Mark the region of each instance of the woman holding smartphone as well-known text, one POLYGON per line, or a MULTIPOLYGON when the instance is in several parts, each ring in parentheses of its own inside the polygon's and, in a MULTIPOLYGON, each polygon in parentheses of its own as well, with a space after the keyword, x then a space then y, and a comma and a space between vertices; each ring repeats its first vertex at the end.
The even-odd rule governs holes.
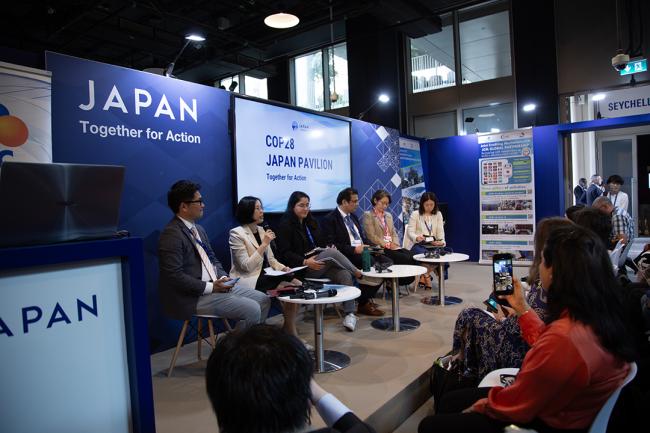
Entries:
POLYGON ((541 252, 538 271, 541 286, 547 293, 548 311, 545 324, 526 301, 521 284, 514 278, 515 293, 504 297, 512 307, 524 339, 531 346, 512 385, 506 387, 468 388, 447 394, 440 402, 438 414, 423 418, 418 429, 419 433, 446 432, 502 432, 505 426, 515 423, 520 427, 544 433, 553 432, 586 432, 607 399, 626 377, 636 354, 619 287, 615 279, 606 248, 592 231, 575 225, 570 225, 552 230, 541 252))
MULTIPOLYGON (((261 227, 264 220, 264 213, 261 200, 256 197, 246 196, 239 201, 236 211, 236 218, 241 225, 230 230, 229 242, 232 265, 229 276, 241 278, 239 285, 247 287, 252 287, 264 293, 268 290, 277 288, 292 284, 299 285, 303 284, 298 280, 293 278, 293 273, 282 276, 270 276, 265 274, 264 269, 269 268, 286 272, 291 270, 275 258, 271 245, 275 238, 275 234, 271 229, 266 230, 261 227)), ((295 320, 299 304, 283 303, 284 324, 283 328, 287 333, 297 336, 295 320)))
MULTIPOLYGON (((516 315, 512 315, 512 310, 507 307, 497 305, 487 310, 492 314, 487 314, 484 309, 475 307, 462 309, 456 320, 453 336, 453 349, 456 354, 454 359, 461 364, 460 373, 466 379, 473 380, 477 383, 491 371, 499 368, 512 367, 516 368, 520 367, 529 346, 522 337, 516 315)), ((535 235, 535 248, 533 262, 530 267, 527 278, 530 287, 526 294, 527 302, 542 320, 546 317, 546 294, 540 285, 539 280, 538 268, 542 258, 542 250, 549 235, 556 228, 573 225, 570 220, 563 218, 548 218, 539 222, 535 235)))
MULTIPOLYGON (((357 268, 338 250, 326 247, 326 242, 320 230, 317 222, 310 212, 310 198, 306 193, 299 191, 294 191, 289 198, 286 210, 278 226, 277 251, 282 261, 291 267, 306 266, 305 278, 326 278, 337 284, 350 286, 354 285, 354 277, 360 279, 362 275, 361 271, 357 268)), ((350 332, 355 331, 357 320, 355 313, 355 302, 351 300, 343 303, 345 314, 342 325, 350 332)))

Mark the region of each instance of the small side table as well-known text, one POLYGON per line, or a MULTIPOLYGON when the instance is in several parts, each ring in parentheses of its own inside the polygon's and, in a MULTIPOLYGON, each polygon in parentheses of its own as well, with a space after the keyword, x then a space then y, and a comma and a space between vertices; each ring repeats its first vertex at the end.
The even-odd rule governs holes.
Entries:
POLYGON ((435 263, 439 265, 438 282, 439 280, 439 296, 432 296, 432 304, 437 304, 442 306, 462 303, 462 299, 454 296, 445 296, 444 269, 444 264, 446 263, 459 262, 469 260, 469 256, 467 254, 457 253, 453 253, 447 254, 438 258, 425 258, 424 254, 419 254, 414 256, 414 259, 420 262, 427 263, 435 263))
POLYGON ((371 324, 374 328, 387 331, 393 330, 395 332, 411 330, 418 328, 420 326, 420 322, 414 319, 408 318, 401 318, 399 312, 399 301, 398 278, 419 276, 427 272, 427 268, 422 266, 410 265, 393 265, 388 268, 392 271, 378 273, 374 271, 363 272, 363 276, 380 278, 392 281, 392 317, 378 319, 374 320, 371 324))
POLYGON ((337 295, 333 297, 329 297, 312 299, 291 299, 289 296, 277 297, 282 302, 301 304, 313 305, 315 315, 314 320, 315 352, 316 372, 321 373, 337 371, 346 367, 350 364, 350 357, 346 354, 341 352, 330 350, 324 350, 323 341, 323 306, 326 304, 343 302, 358 298, 362 294, 358 288, 350 286, 346 286, 342 288, 337 288, 337 295))

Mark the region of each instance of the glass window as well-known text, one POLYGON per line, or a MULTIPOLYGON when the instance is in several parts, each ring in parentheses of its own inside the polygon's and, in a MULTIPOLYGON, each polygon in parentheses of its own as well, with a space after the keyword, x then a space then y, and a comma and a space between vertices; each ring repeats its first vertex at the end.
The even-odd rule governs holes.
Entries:
POLYGON ((464 10, 459 12, 459 31, 462 79, 463 84, 498 78, 511 75, 511 53, 510 42, 509 13, 507 9, 507 3, 499 2, 489 4, 490 11, 474 8, 464 10), (502 10, 493 13, 495 8, 502 10))
POLYGON ((414 117, 413 121, 414 131, 414 135, 418 137, 424 137, 429 139, 453 136, 456 136, 456 111, 451 112, 441 113, 431 115, 414 117))
POLYGON ((488 106, 468 109, 463 110, 463 130, 460 135, 479 133, 500 132, 514 129, 513 106, 512 102, 502 104, 492 104, 488 106))
POLYGON ((453 24, 451 14, 441 15, 442 25, 442 30, 437 33, 419 38, 410 40, 411 54, 411 66, 412 88, 414 93, 437 89, 445 87, 454 86, 456 82, 455 73, 455 64, 453 34, 453 24))
POLYGON ((346 44, 342 44, 334 46, 327 50, 329 54, 328 58, 329 68, 329 78, 330 108, 333 109, 349 106, 348 76, 347 57, 347 48, 346 44))
POLYGON ((257 98, 268 99, 267 78, 260 79, 250 76, 246 75, 244 81, 244 91, 246 95, 257 97, 257 98))
POLYGON ((324 110, 323 56, 322 51, 319 51, 295 58, 294 63, 295 97, 296 98, 295 105, 320 111, 324 110))

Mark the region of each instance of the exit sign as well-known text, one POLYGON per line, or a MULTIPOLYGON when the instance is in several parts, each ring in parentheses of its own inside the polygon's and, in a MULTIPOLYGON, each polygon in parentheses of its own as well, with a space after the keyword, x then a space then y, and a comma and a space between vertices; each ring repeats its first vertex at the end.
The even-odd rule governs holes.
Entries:
POLYGON ((647 65, 647 59, 638 59, 629 62, 626 68, 620 71, 620 76, 633 74, 642 72, 646 72, 648 70, 647 65))

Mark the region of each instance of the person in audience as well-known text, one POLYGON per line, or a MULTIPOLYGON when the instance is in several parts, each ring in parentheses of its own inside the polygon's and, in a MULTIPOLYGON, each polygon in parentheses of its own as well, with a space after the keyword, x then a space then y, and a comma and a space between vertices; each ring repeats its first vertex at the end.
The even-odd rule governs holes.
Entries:
MULTIPOLYGON (((292 270, 277 260, 270 245, 276 237, 274 232, 270 229, 266 230, 261 226, 264 220, 264 212, 261 200, 257 197, 245 196, 239 201, 236 211, 236 219, 241 225, 230 230, 229 241, 232 266, 230 272, 230 277, 241 277, 236 286, 253 287, 263 293, 270 289, 280 288, 289 284, 298 285, 303 284, 298 280, 293 278, 293 273, 281 276, 269 276, 264 273, 264 269, 271 268, 275 270, 286 272, 292 270)), ((299 304, 282 303, 284 318, 284 330, 293 335, 298 336, 295 321, 299 304)))
POLYGON ((634 224, 631 217, 626 210, 614 206, 608 197, 603 196, 594 200, 592 207, 611 217, 612 225, 612 230, 610 238, 610 244, 612 249, 620 240, 627 245, 634 237, 634 224))
MULTIPOLYGON (((322 220, 322 228, 328 245, 333 245, 353 263, 358 268, 362 267, 362 255, 364 247, 368 246, 369 242, 355 213, 359 203, 358 190, 348 187, 338 193, 337 200, 337 208, 325 216, 322 220)), ((362 294, 357 300, 357 313, 372 316, 383 316, 384 312, 378 308, 372 299, 376 293, 381 281, 376 281, 369 278, 365 278, 358 283, 362 294)))
MULTIPOLYGON (((393 223, 393 216, 386 210, 391 202, 391 197, 389 193, 383 189, 379 189, 373 193, 371 198, 372 210, 364 212, 362 220, 363 228, 369 241, 374 245, 381 246, 384 250, 384 254, 395 264, 414 264, 413 253, 402 248, 393 223)), ((414 277, 399 278, 399 284, 403 285, 408 284, 414 281, 414 277)))
MULTIPOLYGON (((461 362, 461 375, 477 383, 492 370, 508 367, 520 367, 529 346, 522 336, 517 317, 509 307, 501 306, 494 315, 487 314, 482 308, 467 308, 461 311, 456 320, 453 337, 453 349, 456 354, 457 362, 461 362)), ((542 258, 542 249, 550 233, 556 228, 573 225, 568 219, 556 217, 544 219, 539 222, 535 234, 535 250, 532 263, 529 269, 527 280, 529 287, 525 295, 528 303, 542 320, 546 317, 547 297, 539 282, 538 266, 542 258)))
POLYGON ((580 203, 569 207, 565 210, 565 215, 569 220, 574 221, 575 215, 577 212, 585 208, 587 206, 585 205, 580 203))
POLYGON ((623 191, 621 191, 621 186, 625 183, 621 176, 615 174, 610 176, 609 177, 606 182, 608 190, 606 197, 609 198, 613 205, 628 212, 628 205, 629 199, 627 194, 623 191))
POLYGON ((586 432, 599 410, 611 394, 623 381, 630 369, 629 363, 635 356, 634 346, 628 334, 628 328, 618 286, 612 272, 607 251, 593 231, 577 226, 555 228, 549 236, 543 249, 538 271, 541 285, 547 294, 548 313, 545 324, 526 301, 522 286, 518 280, 514 280, 515 292, 511 295, 504 296, 516 314, 524 338, 531 346, 513 384, 507 387, 467 388, 447 394, 440 403, 438 414, 423 418, 418 429, 419 433, 440 432, 502 432, 505 426, 515 423, 521 427, 534 429, 539 432, 586 432))
POLYGON ((585 194, 587 190, 587 182, 585 178, 580 178, 578 183, 575 187, 573 191, 576 205, 581 204, 586 205, 586 196, 585 194))
POLYGON ((206 372, 206 388, 221 433, 282 433, 307 431, 310 421, 311 407, 314 406, 329 428, 313 430, 313 433, 373 433, 374 429, 360 420, 355 414, 335 397, 319 386, 313 379, 313 359, 297 338, 268 325, 258 325, 247 330, 231 332, 219 340, 207 363, 206 372))
POLYGON ((612 230, 612 221, 609 216, 592 207, 584 207, 584 208, 573 214, 573 220, 576 224, 591 230, 603 241, 603 244, 608 250, 612 248, 610 241, 612 230))
MULTIPOLYGON (((286 210, 277 229, 278 236, 276 241, 279 259, 288 266, 294 268, 300 266, 307 266, 304 278, 328 278, 334 283, 350 286, 354 285, 354 277, 361 279, 363 273, 356 267, 336 248, 326 248, 326 239, 320 230, 317 222, 310 212, 310 197, 302 191, 295 191, 290 195, 286 210)), ((354 331, 358 320, 355 314, 355 304, 354 300, 343 302, 344 313, 343 326, 350 332, 354 331)))
POLYGON ((603 195, 604 189, 602 186, 602 178, 599 174, 595 174, 591 176, 591 182, 585 194, 585 202, 587 206, 592 206, 594 200, 599 197, 603 195))
POLYGON ((158 246, 159 267, 160 277, 159 283, 160 299, 166 314, 173 319, 184 320, 188 319, 194 314, 205 314, 214 315, 229 319, 240 319, 236 327, 248 327, 264 321, 267 317, 270 306, 270 297, 251 288, 233 285, 211 248, 208 236, 204 229, 196 223, 203 215, 205 205, 200 192, 200 185, 187 180, 181 180, 173 184, 167 195, 168 204, 174 216, 161 233, 158 246))

